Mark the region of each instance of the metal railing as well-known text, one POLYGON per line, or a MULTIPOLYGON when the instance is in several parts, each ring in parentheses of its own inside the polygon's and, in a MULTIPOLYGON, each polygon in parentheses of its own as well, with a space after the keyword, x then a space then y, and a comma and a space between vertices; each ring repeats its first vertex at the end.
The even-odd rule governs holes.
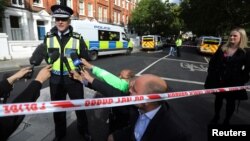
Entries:
POLYGON ((24 38, 23 33, 23 29, 21 28, 11 28, 11 32, 12 40, 23 40, 24 38))

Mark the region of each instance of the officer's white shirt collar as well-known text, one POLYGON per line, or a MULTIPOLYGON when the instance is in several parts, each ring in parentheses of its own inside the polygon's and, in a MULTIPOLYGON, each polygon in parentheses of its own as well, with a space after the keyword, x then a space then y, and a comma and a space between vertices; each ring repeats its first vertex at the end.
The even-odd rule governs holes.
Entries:
POLYGON ((63 32, 58 31, 58 37, 59 35, 60 39, 62 34, 65 35, 71 31, 68 29, 66 31, 62 33, 63 32))

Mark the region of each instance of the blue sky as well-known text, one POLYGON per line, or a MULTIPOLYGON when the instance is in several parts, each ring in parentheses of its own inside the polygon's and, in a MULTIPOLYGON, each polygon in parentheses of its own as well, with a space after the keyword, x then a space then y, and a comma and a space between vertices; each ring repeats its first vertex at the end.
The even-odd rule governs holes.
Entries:
POLYGON ((169 0, 169 2, 178 3, 179 3, 179 0, 169 0))

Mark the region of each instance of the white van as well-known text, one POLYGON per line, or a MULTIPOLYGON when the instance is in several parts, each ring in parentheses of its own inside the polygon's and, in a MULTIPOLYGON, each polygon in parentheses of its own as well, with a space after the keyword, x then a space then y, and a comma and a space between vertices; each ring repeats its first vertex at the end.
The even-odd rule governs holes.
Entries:
POLYGON ((75 31, 81 34, 87 45, 89 51, 90 59, 92 60, 96 60, 99 56, 103 55, 118 54, 122 53, 129 54, 131 53, 133 49, 133 45, 131 41, 128 39, 123 27, 115 25, 105 24, 96 22, 92 22, 83 20, 71 20, 71 25, 75 31))

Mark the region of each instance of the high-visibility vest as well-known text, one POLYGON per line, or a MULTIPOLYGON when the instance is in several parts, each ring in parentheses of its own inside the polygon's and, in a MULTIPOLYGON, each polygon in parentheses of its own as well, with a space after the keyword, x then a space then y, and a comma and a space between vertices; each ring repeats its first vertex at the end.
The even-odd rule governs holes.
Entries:
POLYGON ((181 39, 177 39, 176 42, 175 42, 177 47, 180 47, 182 44, 182 40, 181 39))
MULTIPOLYGON (((80 41, 81 37, 80 34, 73 32, 72 38, 71 36, 69 40, 65 45, 63 53, 64 53, 64 57, 66 57, 68 61, 69 65, 71 69, 72 70, 76 70, 76 68, 73 63, 73 61, 70 56, 71 53, 74 52, 78 54, 80 53, 80 41)), ((52 65, 52 73, 58 75, 62 74, 61 73, 60 67, 60 63, 62 58, 61 54, 62 54, 61 48, 58 40, 57 37, 49 32, 46 37, 47 52, 48 54, 52 52, 49 52, 50 49, 57 49, 59 52, 60 56, 52 65)), ((65 63, 63 63, 63 75, 68 75, 69 73, 66 66, 65 67, 65 63)), ((48 58, 48 62, 50 62, 50 58, 48 58)))

